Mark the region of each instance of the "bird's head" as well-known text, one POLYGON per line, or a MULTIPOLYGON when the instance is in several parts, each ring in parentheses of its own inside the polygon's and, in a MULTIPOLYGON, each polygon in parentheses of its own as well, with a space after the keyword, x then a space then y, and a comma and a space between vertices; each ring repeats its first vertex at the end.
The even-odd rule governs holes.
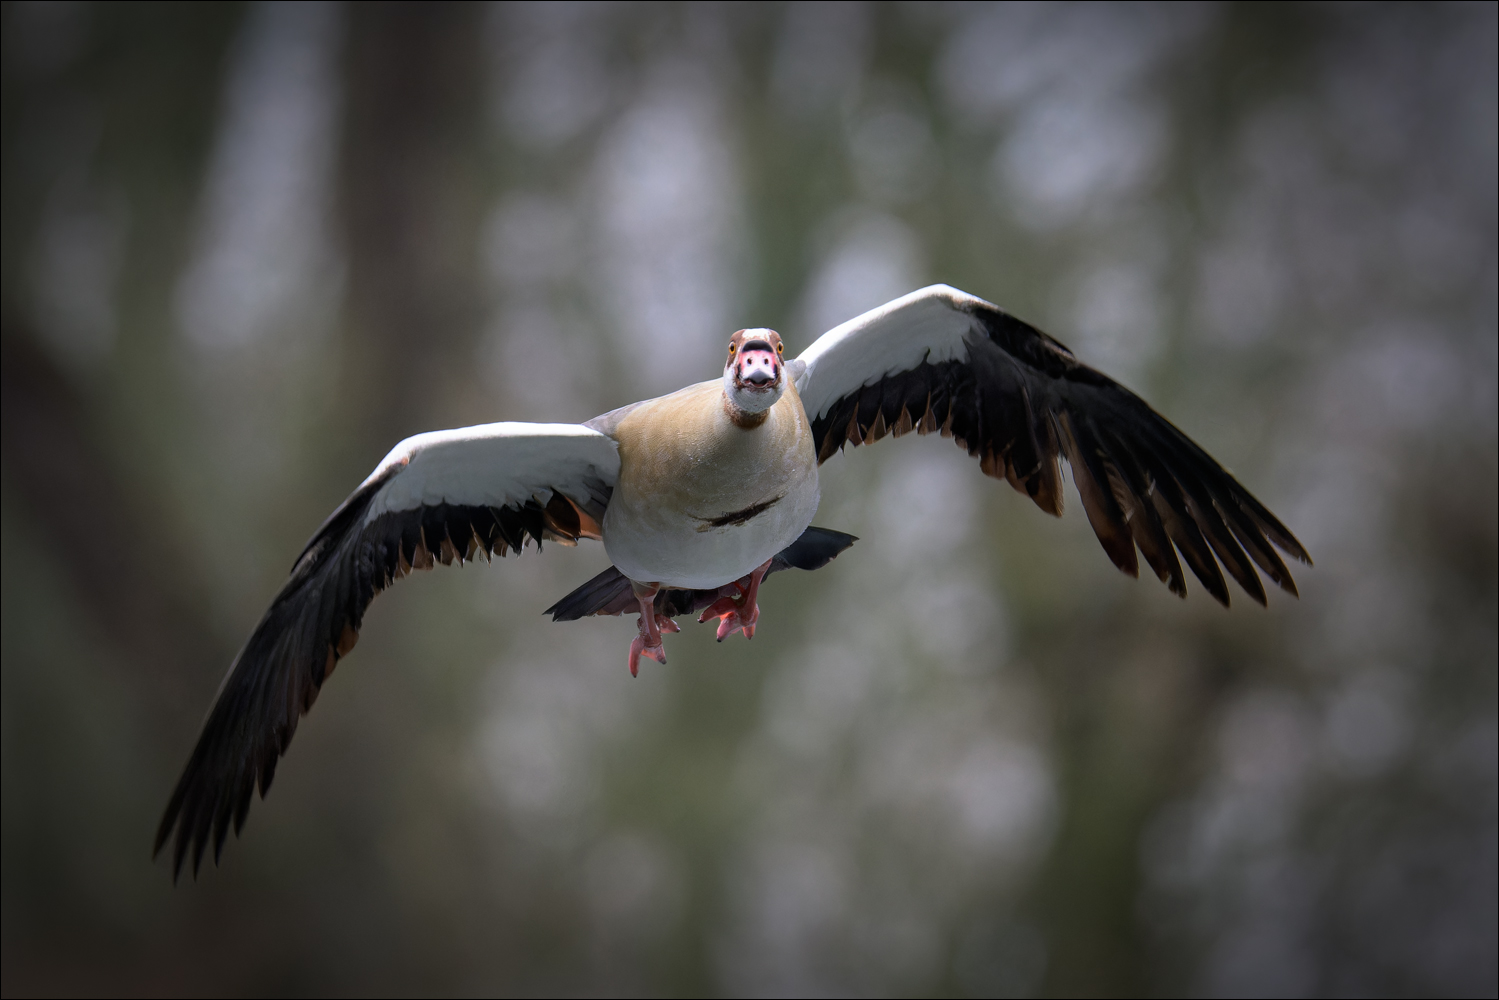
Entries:
POLYGON ((725 396, 735 409, 751 414, 763 413, 780 399, 786 389, 786 374, 783 359, 784 348, 779 334, 772 330, 758 328, 737 331, 731 338, 723 378, 725 396))

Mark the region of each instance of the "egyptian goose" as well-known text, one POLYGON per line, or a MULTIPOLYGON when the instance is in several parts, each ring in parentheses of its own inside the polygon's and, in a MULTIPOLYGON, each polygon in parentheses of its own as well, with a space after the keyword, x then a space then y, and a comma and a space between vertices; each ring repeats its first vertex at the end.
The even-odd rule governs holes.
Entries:
POLYGON ((699 621, 718 620, 718 638, 756 631, 758 590, 767 574, 786 568, 818 569, 854 542, 852 535, 809 526, 819 503, 818 466, 842 448, 912 432, 952 437, 991 476, 1004 479, 1053 516, 1063 511, 1059 457, 1067 460, 1089 521, 1112 562, 1137 577, 1136 547, 1157 576, 1179 597, 1187 591, 1177 551, 1210 594, 1226 606, 1230 596, 1216 561, 1261 605, 1267 597, 1254 566, 1293 596, 1296 587, 1276 548, 1307 564, 1308 554, 1285 527, 1209 455, 1133 393, 1077 360, 1062 344, 989 303, 943 284, 894 300, 826 332, 795 360, 785 360, 781 336, 768 329, 740 330, 730 339, 722 377, 604 414, 582 424, 497 423, 417 435, 398 444, 312 536, 283 587, 231 666, 160 824, 155 851, 175 832, 174 877, 191 849, 195 874, 211 839, 217 861, 229 828, 240 831, 257 783, 263 797, 298 723, 339 661, 354 646, 365 610, 376 594, 414 569, 519 550, 529 540, 601 539, 613 565, 548 609, 556 620, 639 612, 628 663, 633 675, 642 657, 666 663, 661 633, 678 631, 675 617, 701 610, 699 621))

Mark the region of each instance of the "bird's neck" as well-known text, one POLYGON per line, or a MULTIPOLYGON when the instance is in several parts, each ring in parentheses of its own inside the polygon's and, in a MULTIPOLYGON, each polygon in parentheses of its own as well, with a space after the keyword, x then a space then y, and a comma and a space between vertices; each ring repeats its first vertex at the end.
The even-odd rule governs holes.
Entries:
POLYGON ((731 364, 726 367, 721 380, 724 411, 735 425, 743 429, 756 429, 764 423, 768 414, 783 397, 789 384, 783 369, 778 372, 777 381, 762 388, 754 388, 737 380, 735 366, 731 364))
POLYGON ((772 408, 768 408, 755 412, 747 410, 737 404, 727 392, 721 396, 723 411, 733 425, 743 430, 751 430, 761 427, 768 419, 772 408))

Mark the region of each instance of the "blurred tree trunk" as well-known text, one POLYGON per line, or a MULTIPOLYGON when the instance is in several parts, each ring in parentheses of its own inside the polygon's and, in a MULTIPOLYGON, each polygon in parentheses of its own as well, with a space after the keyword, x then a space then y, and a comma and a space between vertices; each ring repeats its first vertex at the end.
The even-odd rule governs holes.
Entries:
POLYGON ((7 58, 3 131, 6 220, 0 343, 3 354, 3 447, 7 491, 46 543, 87 621, 79 631, 97 627, 133 670, 159 688, 147 703, 168 703, 175 719, 165 732, 197 726, 202 710, 196 679, 216 675, 229 652, 211 631, 203 578, 172 516, 172 472, 161 456, 180 448, 181 396, 170 359, 176 331, 161 319, 188 246, 198 178, 211 142, 224 57, 242 17, 240 4, 171 8, 98 5, 74 16, 80 45, 68 62, 45 72, 16 70, 23 61, 7 58), (46 236, 46 208, 66 179, 81 172, 118 194, 130 217, 116 286, 116 338, 106 367, 89 373, 63 370, 38 330, 28 269, 46 236), (82 121, 94 137, 82 150, 66 138, 82 121), (131 395, 143 383, 154 391, 131 395))
MULTIPOLYGON (((8 319, 0 339, 0 380, 3 384, 3 447, 7 486, 24 503, 26 516, 36 521, 80 603, 138 673, 160 687, 162 696, 182 693, 185 680, 226 655, 208 630, 204 593, 190 560, 177 550, 177 538, 117 474, 95 428, 96 417, 79 394, 36 343, 35 336, 8 319)), ((200 707, 175 706, 196 717, 200 707)))
POLYGON ((1163 803, 1200 778, 1199 749, 1210 722, 1245 671, 1243 663, 1210 635, 1175 643, 1151 635, 1149 616, 1114 615, 1085 631, 1064 648, 1038 651, 1054 708, 1061 822, 1048 859, 1030 893, 1031 906, 1045 933, 1048 949, 1045 996, 1137 996, 1150 994, 1159 983, 1139 911, 1142 837, 1163 803))
MULTIPOLYGON (((347 342, 340 412, 358 425, 353 432, 372 452, 382 453, 402 438, 464 413, 480 308, 476 279, 477 237, 487 190, 481 179, 478 136, 483 135, 482 10, 474 4, 384 2, 351 5, 346 60, 346 103, 342 158, 342 209, 348 272, 347 342)), ((367 454, 360 454, 361 467, 371 464, 367 454)))

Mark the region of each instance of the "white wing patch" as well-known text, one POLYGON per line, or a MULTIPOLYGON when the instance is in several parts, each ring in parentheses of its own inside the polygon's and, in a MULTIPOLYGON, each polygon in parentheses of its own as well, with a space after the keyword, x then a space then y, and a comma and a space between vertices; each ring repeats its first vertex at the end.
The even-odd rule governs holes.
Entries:
POLYGON ((947 285, 939 284, 914 291, 845 322, 819 337, 798 359, 807 365, 795 383, 810 420, 822 417, 839 398, 889 376, 914 369, 924 362, 938 363, 968 358, 967 336, 974 330, 974 318, 962 308, 968 305, 990 305, 983 300, 947 285))
POLYGON ((612 438, 581 425, 502 422, 418 434, 399 443, 365 482, 377 479, 395 465, 406 466, 373 498, 364 522, 369 523, 384 513, 440 504, 506 506, 533 500, 545 505, 554 489, 575 500, 607 503, 607 491, 616 483, 619 470, 618 446, 612 438))

